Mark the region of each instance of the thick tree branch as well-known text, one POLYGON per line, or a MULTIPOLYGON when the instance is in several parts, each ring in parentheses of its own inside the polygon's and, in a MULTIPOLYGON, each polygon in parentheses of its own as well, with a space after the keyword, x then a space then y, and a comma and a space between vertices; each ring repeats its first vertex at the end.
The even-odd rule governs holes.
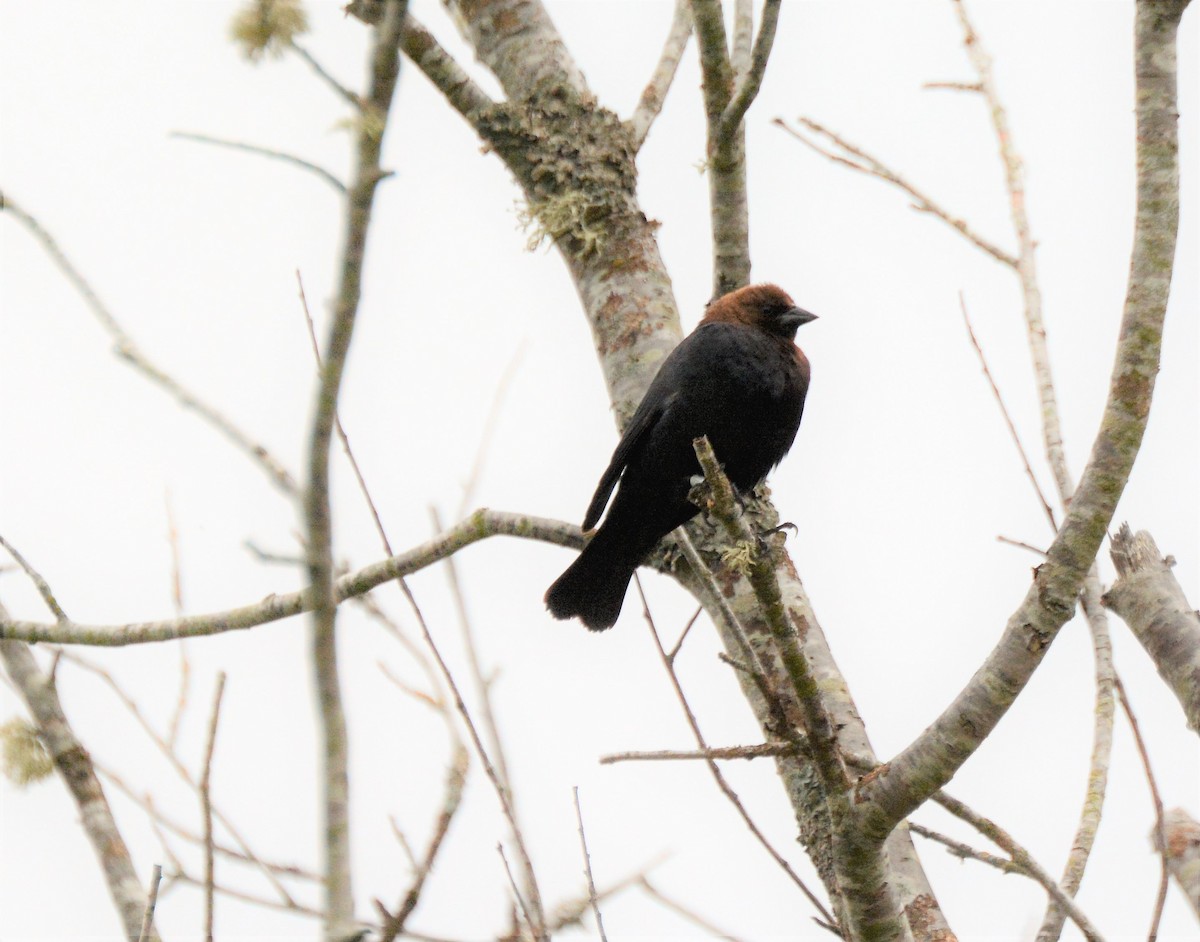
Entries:
POLYGON ((909 747, 856 790, 857 809, 868 832, 884 835, 943 784, 987 737, 1029 679, 1070 614, 1131 471, 1146 426, 1161 349, 1161 332, 1169 293, 1178 221, 1178 162, 1175 36, 1186 0, 1140 0, 1137 9, 1135 51, 1138 98, 1138 209, 1129 287, 1108 401, 1086 470, 1062 526, 1024 601, 1010 619, 999 644, 953 704, 909 747))
POLYGON ((1191 607, 1171 569, 1173 560, 1163 558, 1151 535, 1141 530, 1135 535, 1127 524, 1122 524, 1111 544, 1111 554, 1119 578, 1102 601, 1126 622, 1155 664, 1160 674, 1179 700, 1191 729, 1200 733, 1200 615, 1191 607))

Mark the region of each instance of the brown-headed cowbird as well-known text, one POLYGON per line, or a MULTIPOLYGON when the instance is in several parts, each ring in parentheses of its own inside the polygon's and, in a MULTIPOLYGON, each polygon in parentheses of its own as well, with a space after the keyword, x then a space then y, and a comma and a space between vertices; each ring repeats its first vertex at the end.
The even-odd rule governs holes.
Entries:
POLYGON ((617 492, 601 526, 572 565, 549 587, 544 601, 555 619, 579 617, 591 631, 610 628, 618 618, 631 576, 660 539, 699 512, 688 499, 692 476, 702 473, 692 445, 695 438, 707 436, 730 481, 742 492, 754 488, 789 450, 797 432, 810 379, 809 361, 793 341, 798 327, 815 319, 776 285, 749 285, 710 303, 700 324, 664 361, 623 434, 586 513, 583 530, 594 528, 616 487, 617 492))

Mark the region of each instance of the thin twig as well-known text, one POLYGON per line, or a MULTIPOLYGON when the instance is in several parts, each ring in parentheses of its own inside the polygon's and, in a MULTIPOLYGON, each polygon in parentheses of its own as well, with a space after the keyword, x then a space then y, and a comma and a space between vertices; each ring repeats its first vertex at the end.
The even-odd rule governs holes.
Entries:
MULTIPOLYGON (((713 759, 708 757, 705 762, 718 788, 733 806, 753 836, 829 924, 836 925, 836 921, 823 904, 795 872, 788 861, 778 852, 755 823, 713 759)), ((636 573, 634 580, 642 602, 644 616, 662 663, 684 713, 686 720, 701 751, 706 752, 710 749, 684 691, 675 669, 673 662, 669 659, 636 573)))
POLYGON ((737 937, 717 927, 682 904, 658 890, 645 876, 637 881, 645 893, 661 905, 715 937, 730 942, 738 942, 737 937))
POLYGON ((138 938, 138 942, 148 942, 153 928, 155 912, 162 875, 162 864, 154 864, 148 892, 146 905, 141 928, 138 938))
POLYGON ((187 408, 194 411, 264 471, 278 490, 293 499, 299 493, 294 478, 271 454, 262 444, 254 440, 220 412, 200 399, 159 368, 142 353, 89 283, 65 255, 56 242, 35 218, 14 202, 6 192, 0 200, 0 210, 10 213, 25 226, 80 295, 115 344, 115 354, 136 369, 187 408))
POLYGON ((701 615, 705 611, 702 605, 697 607, 696 611, 684 626, 677 641, 668 654, 668 659, 673 662, 678 655, 693 626, 697 623, 701 615))
POLYGON ((176 139, 190 141, 253 154, 290 164, 314 174, 332 187, 341 195, 345 195, 347 188, 333 173, 310 161, 292 154, 274 149, 239 141, 220 138, 196 132, 172 131, 169 136, 176 139))
MULTIPOLYGON (((425 620, 421 617, 419 624, 426 642, 453 696, 456 708, 463 720, 476 751, 484 767, 485 773, 495 792, 515 843, 523 870, 526 888, 530 896, 529 907, 536 916, 536 921, 529 919, 529 925, 537 941, 546 938, 545 923, 540 896, 531 859, 517 821, 510 792, 502 780, 483 743, 482 738, 450 670, 435 642, 425 620)), ((525 898, 518 894, 523 910, 526 906, 525 898)), ((503 858, 503 849, 498 846, 503 858)), ((531 914, 526 910, 527 917, 531 914)))
POLYGON ((597 929, 601 942, 607 942, 607 937, 604 929, 592 868, 583 821, 578 786, 573 786, 573 797, 578 826, 578 830, 585 867, 585 873, 587 882, 588 898, 596 921, 597 929))
POLYGON ((910 831, 944 846, 954 855, 962 859, 972 859, 986 864, 1005 873, 1027 875, 1022 867, 1009 858, 995 855, 954 839, 944 834, 910 821, 908 825, 910 831))
POLYGON ((772 123, 786 131, 796 139, 824 157, 858 172, 875 177, 907 193, 914 200, 914 208, 938 218, 998 261, 1014 269, 1018 266, 1018 259, 976 233, 965 220, 950 213, 905 178, 876 158, 831 130, 806 117, 801 117, 797 120, 807 130, 829 142, 833 147, 809 137, 777 117, 772 123))
POLYGON ((490 398, 488 412, 484 422, 483 430, 479 438, 470 471, 464 485, 457 511, 457 516, 462 517, 474 502, 476 492, 492 443, 502 409, 513 381, 516 377, 526 349, 526 341, 522 340, 507 364, 490 398))
POLYGON ((1103 938, 1076 903, 1023 846, 1017 843, 1008 833, 993 821, 981 815, 962 802, 939 790, 932 796, 933 800, 952 814, 969 824, 1011 856, 1012 862, 1027 876, 1039 883, 1076 924, 1088 942, 1103 942, 1103 938))
MULTIPOLYGON (((418 904, 422 892, 446 837, 451 823, 461 803, 469 759, 469 754, 460 742, 456 742, 453 756, 447 774, 442 804, 424 855, 420 863, 416 866, 412 884, 394 913, 387 913, 383 925, 379 928, 378 942, 392 942, 404 930, 407 920, 418 904)), ((407 841, 401 838, 402 847, 408 848, 407 841)))
POLYGON ((5 549, 34 585, 46 606, 55 617, 60 625, 71 621, 59 604, 50 586, 40 574, 4 537, 0 534, 0 546, 5 549))
MULTIPOLYGON (((62 655, 65 660, 92 673, 105 682, 150 738, 182 780, 199 794, 199 783, 167 742, 154 728, 136 703, 109 672, 76 653, 64 651, 62 655)), ((215 819, 241 848, 247 859, 256 864, 266 878, 285 901, 290 900, 290 895, 271 870, 254 855, 247 842, 228 817, 214 807, 212 812, 215 819)))
POLYGON ((517 885, 502 844, 498 841, 496 849, 501 859, 510 889, 527 925, 536 938, 546 938, 544 930, 539 931, 535 926, 529 907, 526 902, 517 885))
POLYGON ((1159 850, 1162 866, 1160 882, 1153 911, 1147 942, 1155 942, 1164 907, 1169 878, 1169 869, 1167 857, 1167 841, 1164 823, 1164 807, 1150 761, 1148 749, 1124 687, 1119 676, 1114 676, 1114 682, 1122 709, 1125 714, 1131 730, 1145 774, 1153 803, 1155 818, 1154 829, 1155 845, 1159 850))
POLYGON ((211 772, 221 704, 227 676, 222 670, 218 675, 206 742, 202 770, 199 780, 199 792, 201 803, 203 823, 204 861, 204 892, 205 936, 206 942, 213 942, 214 911, 215 862, 211 789, 211 772))
POLYGON ((1034 242, 1026 210, 1023 163, 1015 148, 1005 109, 1000 101, 992 75, 991 60, 971 22, 961 0, 952 0, 962 28, 964 48, 977 73, 980 92, 988 105, 1004 168, 1013 228, 1019 246, 1015 269, 1021 284, 1025 316, 1039 397, 1045 450, 1064 506, 1070 501, 1075 486, 1067 467, 1042 315, 1041 295, 1037 280, 1034 242))
MULTIPOLYGON (((148 794, 139 794, 117 773, 100 762, 96 762, 95 767, 98 774, 130 800, 142 808, 149 818, 149 822, 159 835, 164 848, 169 853, 170 849, 163 838, 160 829, 164 829, 193 844, 200 845, 204 843, 203 835, 190 830, 160 810, 148 794)), ((295 865, 267 861, 229 846, 219 843, 214 840, 214 849, 216 853, 233 860, 267 870, 274 874, 315 882, 320 880, 319 875, 295 865)), ((214 808, 214 818, 224 826, 218 809, 214 808)))
POLYGON ((1058 530, 1055 515, 1033 471, 1018 432, 994 377, 990 369, 982 347, 974 331, 967 308, 962 290, 958 294, 961 310, 970 341, 978 357, 983 372, 988 382, 996 402, 1001 412, 1012 441, 1017 450, 1028 478, 1038 498, 1052 530, 1058 530))
MULTIPOLYGON (((167 523, 167 534, 171 557, 172 589, 172 600, 175 617, 181 617, 184 611, 181 557, 179 542, 179 535, 168 490, 165 497, 165 504, 167 523)), ((178 646, 179 652, 180 683, 179 690, 166 737, 166 741, 169 747, 174 750, 187 705, 190 685, 190 666, 186 642, 181 641, 178 646)))
POLYGON ((660 58, 627 124, 635 151, 640 150, 655 119, 659 115, 692 31, 692 19, 689 0, 676 0, 672 20, 660 58))
POLYGON ((1046 551, 1043 549, 1032 544, 1002 535, 997 535, 996 540, 1002 543, 1027 550, 1043 558, 1046 558, 1046 551))
MULTIPOLYGON (((214 893, 267 909, 297 914, 319 919, 325 918, 325 913, 321 909, 294 901, 290 902, 282 901, 236 889, 218 883, 214 887, 214 893)), ((204 881, 192 875, 180 868, 170 875, 170 879, 204 889, 204 881)))
POLYGON ((322 81, 340 97, 360 112, 364 109, 364 103, 361 97, 334 77, 307 49, 301 46, 293 39, 289 39, 287 43, 288 48, 300 57, 322 81))

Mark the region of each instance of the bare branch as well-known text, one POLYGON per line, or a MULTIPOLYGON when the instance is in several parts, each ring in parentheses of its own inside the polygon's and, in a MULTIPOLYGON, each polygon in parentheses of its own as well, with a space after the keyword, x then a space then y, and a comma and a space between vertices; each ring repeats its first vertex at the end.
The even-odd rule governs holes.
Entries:
POLYGON ((540 929, 534 921, 530 909, 518 887, 507 858, 502 843, 498 842, 496 846, 497 853, 500 857, 513 897, 524 917, 525 923, 536 940, 548 939, 544 929, 540 929))
POLYGON ((295 42, 294 38, 288 37, 287 42, 287 47, 306 63, 321 80, 340 97, 360 112, 365 107, 362 98, 338 80, 306 49, 295 42))
POLYGON ((759 92, 774 41, 782 0, 764 0, 758 35, 755 40, 748 70, 738 78, 729 103, 722 114, 720 121, 722 135, 731 134, 741 123, 747 111, 759 92))
POLYGON ((1165 846, 1155 848, 1163 854, 1170 872, 1198 918, 1200 918, 1200 822, 1195 821, 1183 808, 1173 808, 1165 813, 1163 830, 1166 841, 1165 846))
POLYGON ((161 864, 154 864, 141 927, 137 942, 148 942, 153 931, 154 917, 162 875, 162 868, 161 864))
POLYGON ((952 0, 964 34, 964 47, 977 73, 979 90, 989 108, 1004 168, 1012 221, 1018 245, 1018 254, 1015 269, 1021 284, 1025 316, 1039 397, 1045 449, 1064 506, 1070 502, 1074 484, 1067 467, 1042 315, 1041 295, 1037 280, 1034 242, 1026 212, 1023 163, 1015 148, 1005 109, 999 99, 991 72, 991 60, 969 18, 962 0, 952 0))
POLYGON ((312 162, 294 155, 274 149, 238 141, 220 138, 193 132, 174 131, 170 133, 170 137, 254 154, 291 164, 314 174, 335 189, 340 195, 345 195, 346 187, 334 174, 312 162))
POLYGON ((1089 942, 1103 942, 1103 938, 1070 897, 1036 861, 1023 846, 1019 844, 1003 829, 989 819, 979 814, 965 804, 943 792, 937 792, 932 799, 951 813, 965 821, 1010 855, 1012 862, 1018 870, 1039 883, 1076 924, 1089 942))
POLYGON ((988 365, 984 352, 974 332, 967 309, 963 293, 959 291, 960 306, 971 343, 978 357, 984 374, 987 379, 996 401, 999 407, 1014 445, 1018 452, 1027 475, 1034 489, 1052 530, 1057 530, 1057 524, 1054 513, 1031 467, 1028 456, 1021 442, 1018 432, 988 365))
POLYGON ((326 908, 324 933, 326 942, 337 942, 355 933, 350 856, 348 758, 348 737, 339 681, 335 628, 337 608, 332 551, 332 525, 329 491, 329 457, 339 393, 362 290, 362 272, 375 192, 383 173, 380 164, 382 144, 399 71, 399 44, 407 3, 403 0, 388 0, 382 22, 374 31, 369 84, 359 128, 354 178, 347 196, 346 230, 333 316, 318 387, 307 456, 307 480, 303 499, 309 591, 312 597, 312 661, 317 681, 322 767, 326 908))
MULTIPOLYGON (((168 741, 159 735, 138 705, 109 672, 74 652, 62 651, 62 657, 69 662, 93 674, 103 680, 134 718, 182 780, 200 796, 200 784, 184 764, 168 741)), ((248 843, 229 819, 216 808, 212 806, 212 814, 241 848, 247 860, 255 864, 284 900, 290 900, 290 896, 270 868, 252 853, 248 843)), ((136 801, 131 790, 112 772, 96 767, 136 801)), ((201 837, 195 839, 198 843, 205 844, 205 839, 201 837)), ((156 817, 155 811, 148 807, 152 817, 156 817)), ((149 801, 139 801, 145 807, 149 801)), ((205 799, 201 796, 202 807, 205 799)))
POLYGON ((1155 818, 1153 833, 1154 846, 1159 849, 1162 865, 1160 881, 1148 935, 1149 942, 1153 942, 1157 937, 1158 929, 1164 907, 1169 878, 1169 868, 1167 856, 1168 841, 1164 824, 1164 807, 1150 761, 1148 749, 1124 687, 1118 676, 1115 682, 1121 706, 1129 723, 1142 764, 1152 799, 1155 818))
POLYGON ((1175 37, 1184 4, 1141 1, 1138 5, 1135 50, 1138 97, 1138 207, 1129 290, 1105 412, 1086 470, 1061 527, 1023 602, 1012 616, 998 645, 950 707, 897 757, 855 789, 856 812, 874 820, 868 828, 885 832, 905 817, 952 775, 987 737, 1029 679, 1071 613, 1133 465, 1146 427, 1161 350, 1161 339, 1178 227, 1178 159, 1175 37))
POLYGON ((204 892, 205 936, 206 942, 213 942, 215 869, 214 858, 213 815, 211 797, 211 771, 221 704, 227 676, 223 670, 218 676, 206 741, 202 770, 199 780, 199 791, 202 812, 204 855, 204 892))
POLYGON ((646 877, 641 877, 638 882, 645 893, 661 905, 675 913, 694 925, 715 937, 730 942, 740 942, 736 937, 712 924, 681 903, 658 890, 646 877))
MULTIPOLYGON (((63 711, 55 686, 39 668, 28 646, 16 641, 0 640, 0 660, 25 702, 41 739, 79 810, 82 826, 100 862, 110 895, 120 915, 128 941, 139 940, 146 906, 146 895, 136 875, 128 849, 119 831, 87 750, 78 740, 63 711)), ((148 939, 158 942, 158 933, 151 927, 148 939)), ((7 611, 0 604, 0 617, 7 618, 7 611)))
POLYGON ((34 585, 46 606, 55 617, 60 625, 71 621, 59 604, 50 586, 40 574, 4 537, 0 534, 0 546, 5 549, 34 585))
POLYGON ((1189 726, 1193 731, 1200 732, 1200 618, 1190 604, 1171 569, 1174 559, 1163 558, 1151 535, 1141 530, 1135 535, 1126 522, 1111 540, 1111 555, 1118 574, 1117 581, 1103 598, 1103 603, 1119 615, 1129 626, 1182 706, 1189 726))
POLYGON ((0 211, 11 213, 43 247, 53 262, 80 294, 115 344, 115 353, 174 398, 185 408, 193 410, 264 470, 275 486, 287 496, 295 497, 298 492, 294 479, 264 446, 250 437, 216 409, 201 400, 150 361, 139 349, 83 276, 73 265, 54 240, 35 218, 14 202, 8 194, 0 194, 0 211))
POLYGON ((635 151, 640 150, 655 119, 659 115, 692 31, 692 19, 689 0, 676 0, 672 20, 660 58, 627 124, 635 151))
POLYGON ((773 122, 804 144, 823 156, 856 171, 882 180, 903 191, 913 199, 915 209, 938 218, 998 261, 1015 269, 1019 265, 1016 258, 976 233, 965 220, 950 213, 903 177, 876 158, 829 129, 806 117, 799 117, 799 122, 804 128, 831 143, 832 148, 822 142, 813 140, 777 117, 773 122))
POLYGON ((405 55, 445 97, 454 108, 477 129, 480 114, 495 105, 494 101, 483 91, 419 21, 408 15, 405 21, 405 27, 401 37, 402 49, 405 55))
MULTIPOLYGON (((461 804, 470 755, 459 741, 455 746, 453 757, 447 772, 442 804, 424 855, 416 869, 412 883, 394 914, 389 912, 379 930, 378 942, 391 942, 404 931, 407 920, 418 904, 422 892, 446 837, 451 823, 461 804)), ((407 841, 402 841, 403 846, 407 847, 407 841)))
POLYGON ((600 764, 611 764, 627 761, 723 760, 750 759, 794 754, 795 748, 789 743, 765 743, 746 746, 722 747, 710 747, 695 751, 662 750, 654 751, 633 751, 607 755, 600 758, 600 764))
MULTIPOLYGON (((141 807, 148 816, 152 828, 156 831, 165 850, 169 853, 170 849, 165 840, 161 830, 169 831, 189 843, 200 845, 204 843, 203 835, 190 830, 168 816, 158 808, 149 795, 136 793, 116 772, 96 761, 95 766, 97 773, 131 801, 141 807)), ((321 879, 319 875, 292 864, 285 864, 263 860, 244 849, 239 850, 214 840, 214 849, 216 853, 233 860, 257 867, 266 874, 280 875, 316 883, 321 879)), ((229 831, 228 823, 214 806, 214 819, 229 831)), ((286 903, 292 899, 285 891, 282 895, 286 903)), ((231 833, 232 837, 241 844, 240 838, 231 833)))
POLYGON ((590 854, 588 849, 579 797, 579 791, 578 786, 573 786, 573 796, 578 826, 578 830, 585 867, 589 902, 593 912, 598 932, 601 942, 607 942, 607 938, 604 928, 592 870, 590 854))
POLYGON ((720 120, 731 98, 734 79, 721 0, 691 0, 692 17, 697 38, 702 73, 706 113, 711 127, 719 126, 720 120))
MULTIPOLYGON (((751 817, 736 793, 712 758, 705 758, 705 762, 718 788, 734 807, 752 835, 829 924, 836 924, 836 920, 821 901, 795 872, 788 861, 776 850, 751 817)), ((701 751, 708 752, 709 748, 674 667, 673 658, 666 652, 638 578, 635 573, 635 582, 643 607, 643 613, 665 670, 682 708, 687 722, 701 751)))
POLYGON ((707 439, 696 439, 694 445, 711 497, 707 508, 725 528, 731 539, 740 546, 746 547, 749 554, 748 575, 758 597, 789 679, 802 707, 809 747, 826 789, 832 795, 845 792, 849 783, 832 726, 820 697, 818 688, 797 640, 797 630, 784 606, 775 573, 775 565, 758 537, 752 533, 737 506, 732 487, 723 472, 707 439))
MULTIPOLYGON (((72 622, 61 625, 14 620, 6 616, 0 617, 0 639, 102 646, 120 646, 216 634, 234 630, 243 630, 312 610, 313 602, 309 592, 293 592, 268 596, 260 602, 231 610, 152 622, 130 623, 119 625, 88 625, 72 622)), ((434 539, 411 550, 370 565, 337 579, 334 588, 336 602, 362 595, 382 584, 423 569, 480 540, 497 535, 507 535, 536 540, 574 549, 582 547, 582 535, 576 525, 545 519, 482 509, 434 539)))

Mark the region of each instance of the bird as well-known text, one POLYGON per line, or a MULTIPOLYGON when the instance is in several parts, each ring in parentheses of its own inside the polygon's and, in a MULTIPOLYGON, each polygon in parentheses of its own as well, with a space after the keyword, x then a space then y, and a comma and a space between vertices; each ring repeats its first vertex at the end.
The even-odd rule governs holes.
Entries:
POLYGON ((692 477, 701 473, 692 440, 706 435, 729 480, 741 493, 752 490, 789 451, 798 431, 810 378, 810 362, 794 342, 797 329, 818 317, 796 305, 786 292, 775 284, 754 284, 737 289, 709 303, 700 324, 667 355, 622 435, 587 510, 582 526, 585 534, 595 526, 608 506, 604 520, 576 559, 548 589, 543 599, 552 617, 562 620, 577 617, 593 632, 608 629, 617 621, 632 574, 661 539, 700 511, 688 498, 692 477))

